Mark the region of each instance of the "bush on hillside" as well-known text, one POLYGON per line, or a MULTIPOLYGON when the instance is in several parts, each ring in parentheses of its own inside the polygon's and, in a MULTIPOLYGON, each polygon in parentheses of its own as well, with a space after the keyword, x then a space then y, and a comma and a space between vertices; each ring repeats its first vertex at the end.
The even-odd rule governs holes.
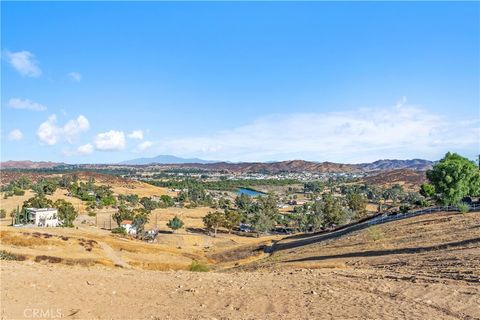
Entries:
POLYGON ((127 235, 126 229, 123 227, 118 227, 111 230, 111 232, 115 234, 127 235))
POLYGON ((189 271, 196 272, 208 272, 209 270, 208 266, 196 260, 193 260, 189 268, 189 271))
POLYGON ((466 203, 462 202, 457 205, 458 210, 462 213, 466 213, 469 212, 470 208, 470 206, 466 203))

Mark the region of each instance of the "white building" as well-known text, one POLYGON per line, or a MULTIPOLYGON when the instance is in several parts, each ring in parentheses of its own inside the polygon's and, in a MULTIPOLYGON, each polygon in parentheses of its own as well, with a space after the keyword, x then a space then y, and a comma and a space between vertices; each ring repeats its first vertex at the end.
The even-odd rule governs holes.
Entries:
POLYGON ((124 228, 126 230, 127 234, 135 235, 136 233, 136 228, 133 226, 133 222, 130 220, 123 220, 120 224, 120 226, 124 228))
POLYGON ((26 210, 28 218, 29 223, 33 224, 39 227, 55 227, 59 226, 60 222, 58 219, 58 213, 57 209, 53 208, 27 208, 26 210))

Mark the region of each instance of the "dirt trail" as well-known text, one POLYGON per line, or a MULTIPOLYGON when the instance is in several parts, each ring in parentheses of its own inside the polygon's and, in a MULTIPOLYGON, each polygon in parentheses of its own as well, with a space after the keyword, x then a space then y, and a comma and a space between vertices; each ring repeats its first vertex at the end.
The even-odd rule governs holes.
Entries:
POLYGON ((113 248, 108 245, 108 244, 104 242, 99 242, 100 245, 104 251, 108 259, 109 259, 116 265, 120 266, 124 268, 130 268, 130 265, 124 261, 121 257, 117 255, 113 248))

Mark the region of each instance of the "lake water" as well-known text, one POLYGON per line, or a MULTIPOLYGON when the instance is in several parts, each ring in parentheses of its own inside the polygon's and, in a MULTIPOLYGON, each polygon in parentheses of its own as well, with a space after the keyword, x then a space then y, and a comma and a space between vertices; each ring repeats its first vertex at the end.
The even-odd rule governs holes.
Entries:
POLYGON ((253 190, 243 188, 239 188, 236 193, 239 195, 244 194, 254 197, 264 195, 264 193, 253 190))

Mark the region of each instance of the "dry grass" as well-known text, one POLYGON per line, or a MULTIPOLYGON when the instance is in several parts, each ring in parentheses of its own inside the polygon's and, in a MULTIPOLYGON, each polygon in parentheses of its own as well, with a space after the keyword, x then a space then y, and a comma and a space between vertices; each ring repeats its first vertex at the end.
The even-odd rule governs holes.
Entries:
POLYGON ((48 195, 47 198, 51 199, 49 200, 55 201, 59 199, 62 199, 72 203, 72 204, 79 214, 82 214, 86 212, 85 208, 86 208, 85 204, 81 199, 74 197, 69 196, 67 195, 68 191, 65 189, 57 189, 54 193, 53 195, 48 195))
POLYGON ((1 242, 2 245, 10 245, 24 247, 29 247, 44 246, 52 243, 52 240, 48 241, 45 238, 35 237, 28 233, 18 233, 3 231, 0 232, 1 242))
POLYGON ((35 195, 32 191, 28 190, 27 190, 23 196, 15 196, 9 197, 6 199, 2 198, 4 197, 4 192, 0 193, 0 209, 4 209, 5 210, 7 214, 7 218, 8 222, 11 222, 10 218, 10 214, 12 210, 16 209, 18 207, 21 209, 23 202, 27 200, 35 195))
POLYGON ((179 264, 160 262, 151 262, 133 261, 135 262, 130 262, 129 264, 135 267, 146 270, 161 271, 182 270, 188 270, 188 265, 183 264, 179 264))
POLYGON ((170 230, 167 226, 168 221, 177 216, 184 221, 184 228, 203 228, 204 226, 202 218, 210 212, 215 210, 208 207, 199 207, 190 209, 173 207, 171 208, 161 208, 153 210, 150 216, 150 221, 147 225, 148 228, 152 228, 157 225, 159 229, 164 230, 170 230))
POLYGON ((96 264, 108 266, 123 265, 151 270, 187 270, 192 260, 203 261, 210 264, 215 262, 210 256, 227 250, 228 260, 217 267, 221 268, 245 263, 261 257, 258 252, 251 252, 243 248, 250 246, 254 247, 263 241, 269 241, 269 238, 247 238, 234 235, 222 234, 215 238, 201 234, 182 233, 170 234, 159 234, 158 243, 148 243, 133 239, 116 237, 108 231, 86 226, 79 228, 48 228, 44 229, 30 228, 0 227, 0 233, 2 240, 0 249, 15 254, 24 256, 33 261, 48 263, 58 263, 72 265, 88 266, 96 264), (112 249, 106 250, 105 245, 112 249), (241 247, 240 251, 234 250, 241 247))
POLYGON ((156 186, 142 182, 132 182, 127 186, 120 184, 111 184, 113 193, 126 195, 133 194, 137 194, 140 198, 143 197, 159 196, 164 195, 169 195, 173 197, 178 193, 170 191, 166 188, 156 186))

